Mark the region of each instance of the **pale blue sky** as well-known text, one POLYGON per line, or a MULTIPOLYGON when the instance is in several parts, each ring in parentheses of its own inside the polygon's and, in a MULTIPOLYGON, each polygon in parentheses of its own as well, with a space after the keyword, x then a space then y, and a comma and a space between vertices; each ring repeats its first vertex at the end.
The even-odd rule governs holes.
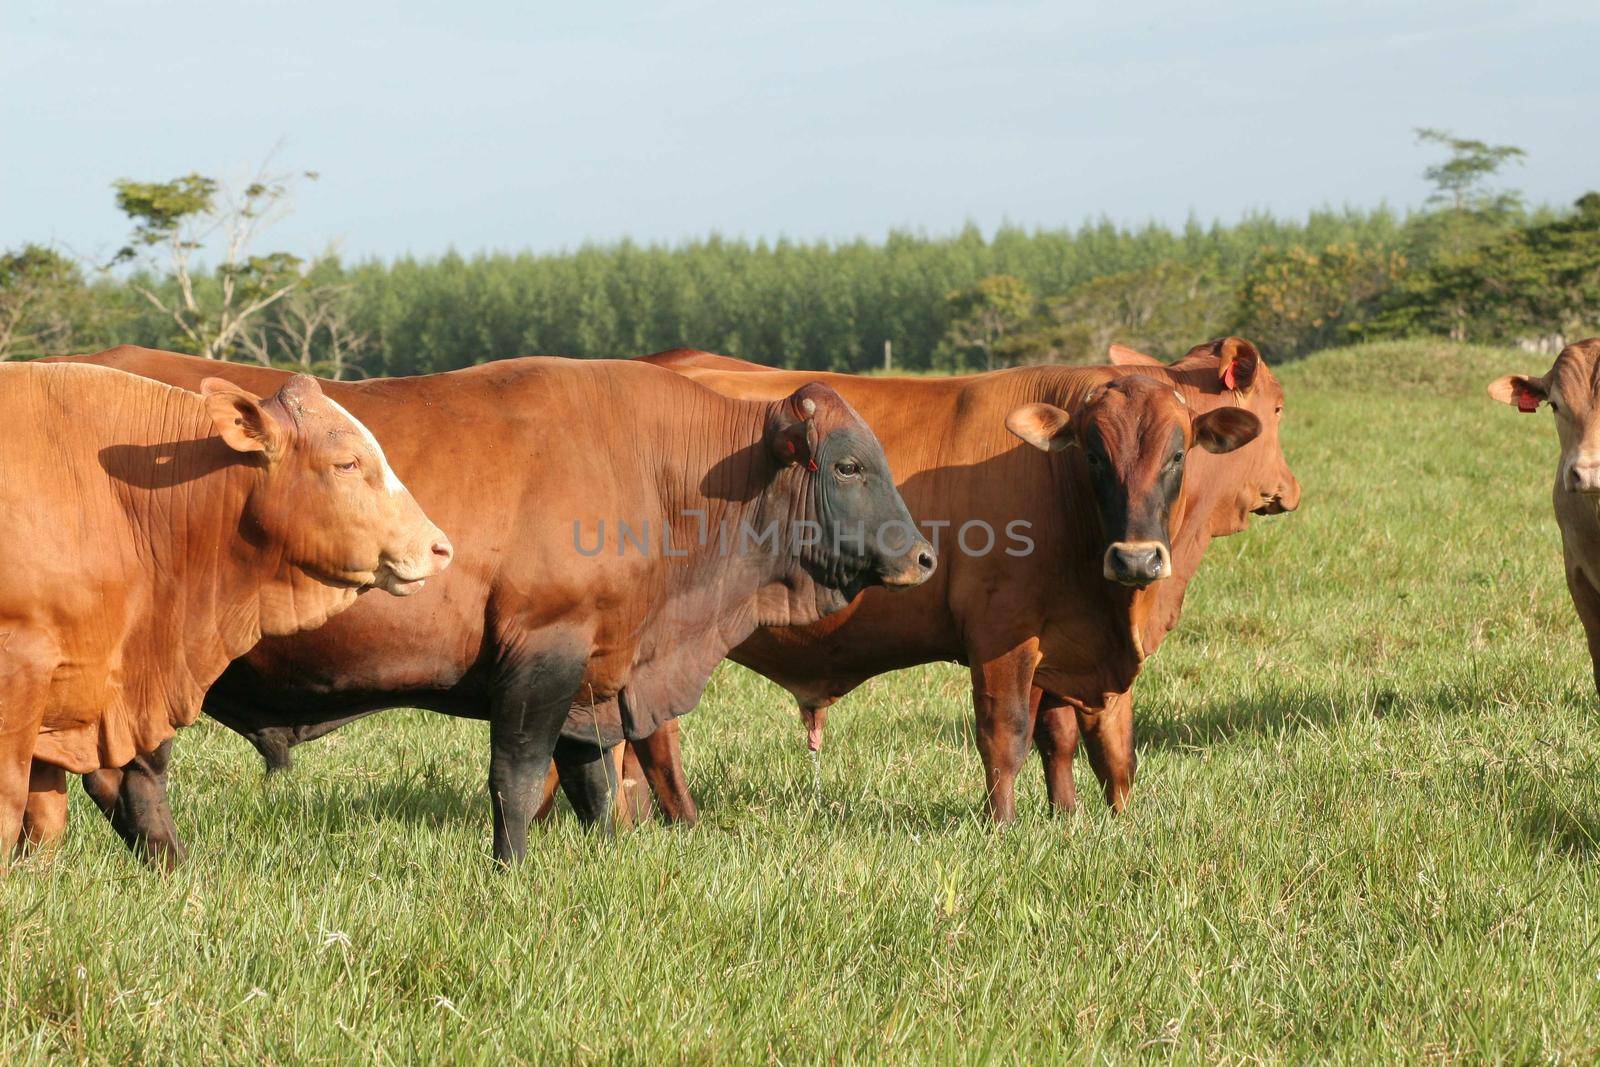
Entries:
POLYGON ((0 248, 26 240, 57 241, 86 256, 113 251, 127 233, 108 188, 115 177, 164 178, 188 171, 241 176, 279 140, 282 165, 321 171, 270 243, 306 253, 337 237, 347 256, 570 247, 587 240, 671 241, 703 235, 879 238, 893 226, 948 233, 968 221, 1055 227, 1105 215, 1119 222, 1233 219, 1254 208, 1295 215, 1320 205, 1420 204, 1427 153, 1412 144, 1411 127, 1427 124, 1526 147, 1530 159, 1510 177, 1534 199, 1563 203, 1600 184, 1600 2, 1290 2, 962 3, 763 2, 366 4, 307 2, 5 0, 0 9, 0 248))

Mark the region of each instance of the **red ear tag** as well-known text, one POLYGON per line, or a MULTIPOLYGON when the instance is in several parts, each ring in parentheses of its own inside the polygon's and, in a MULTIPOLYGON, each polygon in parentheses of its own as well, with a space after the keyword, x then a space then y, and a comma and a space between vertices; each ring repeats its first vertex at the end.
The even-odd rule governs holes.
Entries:
POLYGON ((1230 390, 1236 390, 1235 363, 1230 362, 1222 373, 1222 381, 1226 388, 1230 390))
POLYGON ((1536 412, 1541 402, 1539 397, 1526 390, 1518 390, 1516 398, 1516 406, 1521 413, 1532 413, 1536 412))
POLYGON ((807 470, 814 473, 819 471, 819 468, 814 458, 808 458, 806 465, 807 470))

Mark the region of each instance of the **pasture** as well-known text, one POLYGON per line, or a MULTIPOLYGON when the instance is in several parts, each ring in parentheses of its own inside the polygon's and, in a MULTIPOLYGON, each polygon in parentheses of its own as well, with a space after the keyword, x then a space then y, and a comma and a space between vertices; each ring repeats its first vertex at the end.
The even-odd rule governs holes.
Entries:
POLYGON ((1548 357, 1422 341, 1324 352, 1278 370, 1289 396, 1284 446, 1305 490, 1302 509, 1213 544, 1179 625, 1135 688, 1141 768, 1129 814, 1113 819, 1090 786, 1074 818, 1048 817, 1036 761, 1024 772, 1019 824, 998 833, 985 823, 965 670, 940 664, 878 679, 836 707, 819 760, 807 753, 786 694, 728 664, 685 726, 685 761, 705 819, 693 832, 650 826, 612 840, 582 833, 568 814, 536 832, 527 864, 506 872, 490 862, 485 726, 411 711, 379 715, 297 751, 294 771, 265 781, 253 749, 209 721, 179 736, 172 800, 192 861, 168 878, 139 868, 75 785, 68 844, 0 877, 0 1061, 457 1062, 1179 1059, 1591 1059, 1600 1054, 1600 729, 1587 654, 1562 581, 1548 486, 1556 448, 1549 414, 1525 418, 1485 398, 1485 382, 1506 370, 1544 371, 1548 357))

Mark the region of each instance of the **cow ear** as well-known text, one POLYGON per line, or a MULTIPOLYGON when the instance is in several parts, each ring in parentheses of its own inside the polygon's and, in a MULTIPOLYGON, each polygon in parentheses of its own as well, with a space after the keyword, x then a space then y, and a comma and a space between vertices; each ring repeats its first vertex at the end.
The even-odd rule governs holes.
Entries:
POLYGON ((1224 388, 1247 394, 1253 386, 1263 362, 1259 352, 1252 343, 1242 338, 1231 336, 1212 342, 1212 347, 1219 359, 1218 376, 1224 388))
POLYGON ((1030 403, 1013 410, 1006 418, 1006 427, 1011 433, 1032 446, 1046 452, 1061 451, 1077 443, 1075 434, 1071 426, 1071 415, 1062 409, 1046 403, 1030 403))
POLYGON ((1166 366, 1160 360, 1127 346, 1118 343, 1114 343, 1109 346, 1108 353, 1108 360, 1110 364, 1120 366, 1166 366))
POLYGON ((1207 451, 1220 454, 1230 452, 1254 440, 1261 433, 1262 425, 1258 417, 1244 408, 1224 407, 1205 412, 1194 419, 1193 425, 1195 446, 1207 451))
POLYGON ((817 436, 814 419, 817 409, 816 400, 809 394, 813 388, 808 385, 777 404, 768 418, 765 439, 769 451, 781 464, 804 464, 813 470, 817 469, 815 458, 817 436))
POLYGON ((1548 401, 1548 386, 1544 380, 1518 375, 1506 375, 1491 382, 1488 387, 1488 395, 1496 401, 1514 406, 1524 413, 1530 413, 1536 411, 1541 403, 1548 401))
POLYGON ((287 435, 281 423, 262 404, 258 398, 230 382, 217 378, 207 378, 201 384, 201 391, 209 414, 219 434, 229 447, 241 453, 260 452, 271 462, 282 454, 287 435))

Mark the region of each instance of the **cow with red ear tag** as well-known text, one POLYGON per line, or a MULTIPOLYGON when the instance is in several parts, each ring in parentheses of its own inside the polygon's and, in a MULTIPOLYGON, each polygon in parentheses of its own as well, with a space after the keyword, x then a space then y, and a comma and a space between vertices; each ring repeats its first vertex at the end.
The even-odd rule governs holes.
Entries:
POLYGON ((1169 530, 1183 483, 1187 456, 1193 448, 1224 455, 1253 440, 1262 429, 1258 418, 1240 408, 1220 408, 1194 415, 1179 392, 1154 378, 1131 374, 1089 391, 1075 414, 1042 402, 1022 406, 1007 416, 1006 427, 1020 438, 1046 453, 1073 448, 1081 451, 1105 545, 1102 570, 1108 580, 1141 589, 1172 574, 1169 530))
POLYGON ((1598 691, 1600 687, 1600 337, 1567 345, 1545 376, 1505 375, 1488 385, 1489 397, 1529 415, 1548 405, 1556 424, 1559 450, 1552 490, 1553 506, 1563 545, 1563 568, 1571 597, 1585 631, 1598 691))
MULTIPOLYGON (((1131 347, 1113 343, 1108 354, 1111 364, 1174 381, 1196 410, 1245 411, 1256 417, 1262 429, 1249 447, 1194 457, 1190 519, 1174 546, 1174 580, 1153 587, 1140 641, 1145 655, 1153 654, 1180 618, 1185 593, 1211 539, 1244 531, 1249 515, 1278 515, 1298 508, 1301 488, 1286 460, 1279 435, 1284 409, 1284 391, 1254 345, 1242 338, 1229 336, 1198 345, 1170 366, 1131 347)), ((1131 689, 1109 695, 1102 710, 1085 712, 1049 689, 1036 686, 1031 696, 1035 711, 1035 741, 1043 762, 1048 793, 1055 808, 1068 811, 1077 804, 1072 762, 1081 739, 1109 803, 1120 810, 1131 790, 1136 768, 1131 689)))

